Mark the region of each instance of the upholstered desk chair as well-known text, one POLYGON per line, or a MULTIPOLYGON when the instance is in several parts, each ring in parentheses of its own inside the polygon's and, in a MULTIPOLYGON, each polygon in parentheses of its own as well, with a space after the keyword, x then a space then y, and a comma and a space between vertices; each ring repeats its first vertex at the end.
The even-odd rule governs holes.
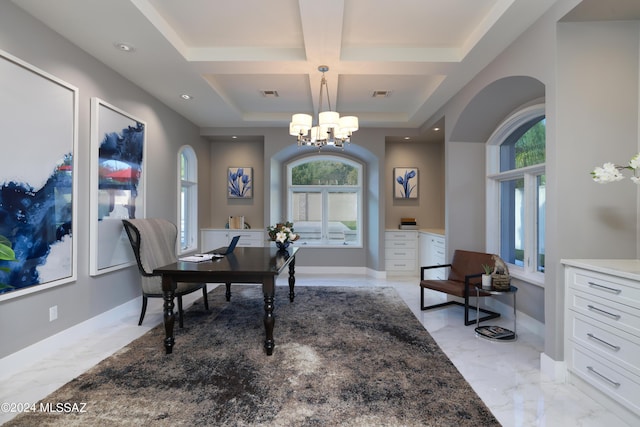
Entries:
MULTIPOLYGON (((146 311, 148 298, 153 297, 163 298, 161 276, 153 274, 154 269, 176 262, 175 247, 177 236, 177 228, 175 224, 163 219, 128 219, 122 221, 134 252, 138 267, 142 277, 142 295, 143 299, 139 325, 142 324, 146 311)), ((205 310, 209 310, 208 304, 206 283, 187 283, 179 282, 175 293, 178 303, 179 326, 183 328, 183 315, 182 296, 198 290, 202 289, 205 310)))

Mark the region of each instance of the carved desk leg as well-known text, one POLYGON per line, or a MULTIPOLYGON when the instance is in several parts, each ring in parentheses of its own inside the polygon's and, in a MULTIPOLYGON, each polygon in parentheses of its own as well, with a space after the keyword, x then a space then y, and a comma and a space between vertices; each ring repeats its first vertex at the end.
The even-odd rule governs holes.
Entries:
POLYGON ((162 278, 162 285, 164 297, 164 316, 165 338, 164 342, 165 346, 166 354, 171 354, 174 344, 174 325, 175 321, 174 304, 174 300, 176 285, 175 281, 170 276, 164 275, 162 278))
POLYGON ((275 344, 273 337, 274 323, 275 323, 273 314, 274 306, 275 284, 275 280, 274 276, 266 276, 263 280, 264 308, 265 310, 264 321, 266 337, 264 345, 267 355, 272 355, 275 344))
POLYGON ((291 262, 290 261, 289 268, 289 276, 288 280, 289 286, 289 296, 290 302, 293 302, 295 297, 294 286, 295 288, 295 256, 291 262))

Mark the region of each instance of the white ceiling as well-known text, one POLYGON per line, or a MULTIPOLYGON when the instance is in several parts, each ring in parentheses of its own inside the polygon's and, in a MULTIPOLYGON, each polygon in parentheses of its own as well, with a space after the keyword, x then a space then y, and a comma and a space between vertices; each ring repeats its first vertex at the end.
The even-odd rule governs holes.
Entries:
POLYGON ((333 110, 360 117, 360 127, 391 127, 420 129, 426 126, 437 110, 553 4, 554 0, 180 0, 12 0, 20 7, 202 128, 286 126, 295 112, 313 113, 317 107, 321 74, 316 68, 325 64, 331 68, 326 74, 333 110), (125 53, 113 45, 122 42, 135 46, 135 52, 125 53), (390 97, 372 98, 373 91, 391 91, 390 97), (261 91, 278 91, 278 98, 264 97, 261 91), (194 98, 187 102, 179 96, 185 92, 194 98))

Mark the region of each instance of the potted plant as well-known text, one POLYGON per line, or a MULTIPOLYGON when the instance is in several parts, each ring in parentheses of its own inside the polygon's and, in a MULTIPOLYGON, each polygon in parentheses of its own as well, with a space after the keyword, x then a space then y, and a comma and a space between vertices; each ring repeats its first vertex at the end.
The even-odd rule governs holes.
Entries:
POLYGON ((488 289, 492 287, 492 276, 491 276, 493 269, 493 267, 487 264, 482 264, 482 269, 483 267, 484 272, 482 275, 482 288, 488 289))

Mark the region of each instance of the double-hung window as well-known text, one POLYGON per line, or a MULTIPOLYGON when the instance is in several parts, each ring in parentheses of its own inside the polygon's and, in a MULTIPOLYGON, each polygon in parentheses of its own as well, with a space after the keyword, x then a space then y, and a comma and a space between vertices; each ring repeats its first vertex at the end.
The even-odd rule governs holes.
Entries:
POLYGON ((288 217, 293 223, 295 232, 300 235, 299 245, 329 246, 362 246, 362 210, 363 166, 359 163, 341 156, 331 155, 321 155, 295 160, 287 165, 288 204, 287 202, 288 217))
POLYGON ((487 245, 489 251, 499 253, 502 259, 509 264, 510 273, 532 282, 542 283, 545 269, 545 248, 544 244, 546 179, 545 172, 545 143, 546 125, 543 105, 524 109, 509 117, 493 135, 488 144, 487 227, 487 245))
POLYGON ((197 249, 197 231, 198 227, 197 218, 197 159, 194 149, 188 146, 183 146, 179 152, 178 157, 179 177, 178 181, 179 201, 178 207, 179 231, 179 252, 182 253, 191 251, 197 249))

